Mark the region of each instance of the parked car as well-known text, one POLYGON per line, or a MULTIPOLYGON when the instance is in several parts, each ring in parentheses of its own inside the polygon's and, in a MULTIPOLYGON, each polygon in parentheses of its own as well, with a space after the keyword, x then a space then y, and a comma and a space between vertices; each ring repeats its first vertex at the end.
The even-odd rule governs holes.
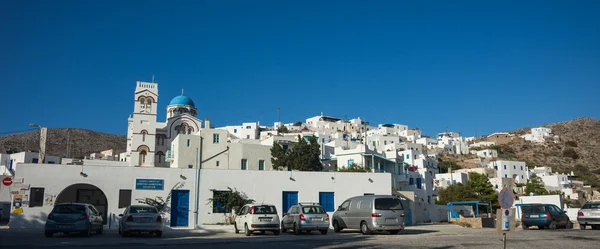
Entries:
POLYGON ((339 232, 344 229, 360 229, 362 233, 366 235, 372 233, 372 231, 387 231, 391 234, 396 234, 405 228, 404 219, 404 210, 401 201, 398 197, 390 195, 366 195, 364 196, 352 197, 343 202, 334 213, 332 218, 332 222, 335 232, 339 232))
POLYGON ((523 229, 527 230, 532 226, 536 226, 540 229, 544 229, 548 228, 553 230, 559 228, 571 228, 572 224, 570 220, 565 211, 555 205, 551 204, 526 204, 521 206, 522 215, 521 217, 521 221, 523 229))
POLYGON ((91 236, 93 230, 98 234, 103 234, 103 222, 102 213, 97 210, 93 205, 80 203, 70 203, 68 204, 56 204, 48 216, 45 225, 45 237, 52 237, 54 233, 58 233, 61 232, 66 234, 73 233, 80 233, 86 236, 91 236))
POLYGON ((281 231, 286 232, 291 228, 295 234, 299 234, 303 231, 311 232, 313 230, 317 230, 321 232, 321 234, 327 234, 330 225, 329 216, 321 205, 314 203, 299 203, 291 206, 287 213, 284 213, 281 223, 281 231))
POLYGON ((577 220, 580 226, 580 229, 585 230, 587 226, 591 226, 592 229, 600 229, 600 201, 592 201, 584 204, 578 212, 577 220))
POLYGON ((234 229, 235 233, 239 233, 241 226, 246 236, 250 236, 253 232, 258 231, 265 233, 265 231, 269 231, 274 233, 276 235, 280 235, 280 226, 279 219, 275 205, 265 204, 257 205, 251 204, 247 204, 240 209, 234 223, 234 229))
POLYGON ((162 237, 162 231, 163 227, 162 218, 158 211, 155 207, 147 205, 134 205, 127 207, 124 211, 124 213, 119 215, 121 217, 119 223, 119 234, 124 237, 129 236, 132 232, 139 233, 143 233, 145 232, 156 235, 158 237, 162 237))

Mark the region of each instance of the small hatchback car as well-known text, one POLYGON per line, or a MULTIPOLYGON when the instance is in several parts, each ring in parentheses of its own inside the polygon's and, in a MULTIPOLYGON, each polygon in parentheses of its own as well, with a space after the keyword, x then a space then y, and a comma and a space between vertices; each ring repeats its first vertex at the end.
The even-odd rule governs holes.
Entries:
POLYGON ((276 235, 280 235, 279 219, 275 205, 264 204, 258 205, 251 204, 247 204, 241 208, 235 220, 234 227, 235 233, 239 233, 239 229, 243 228, 246 236, 250 236, 253 232, 258 231, 263 232, 268 231, 272 232, 276 235))
POLYGON ((86 236, 91 236, 92 231, 94 231, 98 234, 102 234, 103 230, 103 222, 102 213, 97 211, 97 210, 92 204, 74 203, 67 204, 56 204, 47 218, 45 226, 45 237, 52 237, 54 233, 58 233, 61 232, 66 234, 71 233, 80 233, 86 236))
POLYGON ((125 209, 123 214, 118 215, 121 217, 119 224, 119 234, 125 237, 134 232, 137 233, 141 233, 145 232, 156 235, 158 237, 162 237, 162 217, 156 208, 152 206, 144 205, 132 205, 125 209))
POLYGON ((329 227, 329 216, 321 205, 314 203, 299 203, 291 206, 288 212, 284 214, 281 223, 281 232, 287 232, 290 228, 295 234, 299 234, 303 231, 311 232, 313 230, 317 230, 321 232, 321 234, 327 234, 329 227))
POLYGON ((540 229, 548 228, 553 230, 561 227, 564 228, 571 228, 572 223, 570 222, 569 218, 564 211, 555 205, 551 204, 526 204, 521 206, 522 213, 521 220, 523 229, 527 230, 532 226, 536 226, 540 229))
POLYGON ((591 201, 584 204, 582 208, 578 211, 578 215, 577 220, 580 226, 580 229, 585 230, 587 226, 593 229, 600 229, 600 201, 591 201))

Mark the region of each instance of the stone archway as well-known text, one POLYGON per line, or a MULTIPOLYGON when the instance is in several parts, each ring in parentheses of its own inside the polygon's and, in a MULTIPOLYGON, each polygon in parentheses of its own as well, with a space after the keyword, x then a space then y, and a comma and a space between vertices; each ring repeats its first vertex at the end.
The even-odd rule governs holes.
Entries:
POLYGON ((93 185, 89 184, 81 183, 77 183, 69 186, 62 190, 56 199, 55 204, 68 203, 81 203, 92 204, 100 212, 102 212, 103 222, 106 225, 108 221, 107 215, 108 211, 108 203, 107 198, 103 191, 99 188, 93 185))

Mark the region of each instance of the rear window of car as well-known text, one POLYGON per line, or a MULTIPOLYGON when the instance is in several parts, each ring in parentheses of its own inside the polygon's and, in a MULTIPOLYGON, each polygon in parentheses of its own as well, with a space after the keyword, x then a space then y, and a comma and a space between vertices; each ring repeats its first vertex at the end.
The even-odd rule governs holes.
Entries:
POLYGON ((523 213, 529 214, 533 214, 546 213, 544 206, 538 205, 534 206, 522 206, 521 208, 523 213))
POLYGON ((132 206, 130 208, 130 213, 158 213, 156 208, 152 207, 133 206, 132 206))
POLYGON ((600 203, 586 203, 588 204, 583 204, 585 205, 581 208, 584 209, 600 209, 600 203))
POLYGON ((274 206, 267 205, 263 205, 261 206, 254 206, 254 214, 276 214, 276 210, 274 206))
POLYGON ((403 208, 402 204, 400 200, 395 198, 378 198, 376 199, 375 200, 375 209, 378 210, 403 210, 403 208))
POLYGON ((75 205, 70 204, 66 205, 58 205, 54 207, 52 211, 53 213, 68 214, 74 213, 77 214, 81 214, 85 213, 86 209, 86 207, 82 205, 75 205))
POLYGON ((302 212, 305 214, 324 214, 325 212, 325 211, 322 207, 318 206, 303 206, 302 208, 302 212))

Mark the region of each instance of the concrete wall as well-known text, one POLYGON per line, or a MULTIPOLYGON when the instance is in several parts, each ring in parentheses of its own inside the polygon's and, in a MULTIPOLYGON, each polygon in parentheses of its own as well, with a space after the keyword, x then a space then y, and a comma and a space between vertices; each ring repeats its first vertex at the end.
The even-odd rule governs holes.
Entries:
MULTIPOLYGON (((213 197, 213 190, 226 190, 231 187, 243 192, 258 203, 270 203, 276 205, 278 212, 282 213, 282 191, 298 191, 298 201, 305 202, 319 202, 319 192, 334 192, 334 203, 336 207, 348 198, 368 193, 379 194, 392 194, 391 173, 350 173, 328 172, 249 171, 233 170, 213 170, 205 169, 200 171, 199 224, 215 223, 224 221, 224 214, 212 214, 212 204, 208 204, 208 199, 213 197)), ((193 212, 195 208, 195 179, 196 171, 192 169, 183 169, 144 167, 107 167, 103 166, 83 167, 86 177, 80 175, 82 167, 75 165, 56 165, 22 164, 16 174, 34 188, 44 188, 44 193, 50 197, 64 199, 66 195, 73 194, 63 190, 74 184, 89 184, 97 187, 106 195, 107 203, 105 213, 110 216, 122 213, 124 209, 118 207, 119 190, 132 190, 132 204, 136 204, 138 198, 154 198, 159 196, 165 199, 176 184, 183 184, 182 190, 190 190, 188 227, 193 227, 194 217, 193 212), (164 179, 164 190, 136 190, 136 179, 164 179)), ((9 226, 13 228, 22 228, 43 227, 47 216, 53 207, 53 202, 41 207, 29 207, 25 205, 21 214, 12 214, 9 226)), ((169 224, 169 215, 166 215, 166 224, 169 224)))

